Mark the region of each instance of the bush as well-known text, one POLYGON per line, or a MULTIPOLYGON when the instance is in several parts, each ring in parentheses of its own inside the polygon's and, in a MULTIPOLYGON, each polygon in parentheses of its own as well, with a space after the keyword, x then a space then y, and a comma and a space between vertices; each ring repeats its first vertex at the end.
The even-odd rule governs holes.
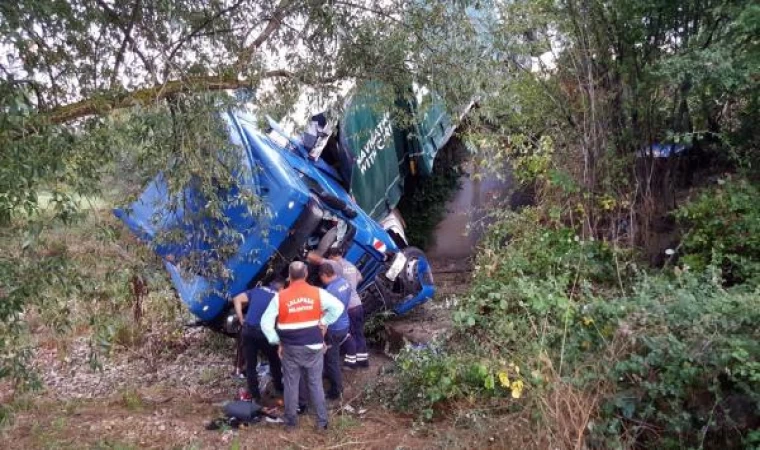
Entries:
POLYGON ((745 179, 720 180, 718 185, 705 191, 692 202, 683 207, 676 212, 676 217, 687 230, 683 240, 683 262, 697 271, 701 271, 711 264, 719 266, 728 284, 735 284, 749 281, 758 282, 757 276, 760 272, 760 204, 757 200, 760 196, 760 190, 745 179))
POLYGON ((402 386, 396 398, 400 408, 421 411, 424 417, 432 417, 434 411, 448 402, 461 398, 482 397, 499 399, 520 398, 526 384, 537 385, 542 378, 535 364, 549 351, 561 351, 567 325, 577 326, 585 330, 583 335, 573 334, 585 342, 594 334, 588 327, 588 318, 583 313, 583 302, 595 298, 589 287, 592 280, 602 283, 614 283, 617 278, 613 262, 613 251, 607 244, 593 241, 582 242, 569 228, 544 229, 534 226, 535 210, 527 209, 521 214, 509 214, 496 223, 489 233, 475 264, 475 281, 470 293, 459 302, 453 314, 457 332, 452 341, 430 348, 408 348, 400 355, 398 364, 402 386))
POLYGON ((464 398, 481 397, 504 398, 509 397, 518 398, 522 396, 524 385, 519 366, 501 361, 488 361, 466 356, 453 356, 446 353, 440 345, 434 344, 426 346, 406 346, 397 358, 398 378, 401 384, 394 400, 398 408, 405 411, 415 411, 421 413, 422 419, 431 420, 434 416, 436 407, 446 402, 464 398))
POLYGON ((623 435, 629 436, 632 441, 659 448, 697 447, 701 445, 718 448, 738 447, 754 426, 760 425, 760 334, 756 325, 760 319, 760 292, 743 289, 726 290, 717 284, 715 274, 695 275, 684 273, 672 279, 662 275, 642 278, 635 286, 630 296, 595 305, 596 313, 617 330, 617 336, 626 343, 626 350, 611 368, 608 380, 615 385, 614 393, 604 404, 600 415, 603 432, 616 439, 623 435))
MULTIPOLYGON (((457 399, 485 399, 510 402, 511 384, 499 386, 500 373, 523 384, 535 409, 536 432, 549 434, 562 445, 573 446, 584 435, 589 448, 681 448, 686 447, 737 448, 755 441, 760 420, 760 324, 760 288, 750 283, 724 287, 722 267, 708 264, 702 272, 682 266, 651 274, 637 269, 628 256, 605 242, 580 240, 570 228, 541 226, 537 209, 527 209, 522 213, 503 216, 492 228, 476 261, 475 283, 453 312, 456 329, 450 340, 437 347, 404 350, 398 361, 401 384, 396 399, 400 408, 417 410, 427 418, 457 399), (570 416, 579 417, 572 423, 558 423, 570 416)), ((749 270, 742 272, 747 279, 754 279, 759 273, 749 270)), ((753 268, 757 260, 750 258, 744 268, 753 268)))

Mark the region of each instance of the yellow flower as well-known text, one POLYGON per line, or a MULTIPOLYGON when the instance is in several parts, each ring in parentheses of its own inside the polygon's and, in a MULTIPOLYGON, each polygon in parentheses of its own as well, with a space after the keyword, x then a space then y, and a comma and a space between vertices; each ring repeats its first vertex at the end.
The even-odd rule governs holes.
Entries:
POLYGON ((501 386, 507 388, 511 387, 510 386, 510 381, 507 373, 502 371, 503 372, 499 372, 498 377, 501 386))
POLYGON ((524 386, 522 380, 518 380, 511 383, 511 394, 512 398, 517 399, 519 399, 522 395, 523 390, 524 386))
POLYGON ((582 320, 583 320, 583 322, 584 326, 588 326, 594 323, 594 320, 591 318, 587 316, 584 316, 582 320))

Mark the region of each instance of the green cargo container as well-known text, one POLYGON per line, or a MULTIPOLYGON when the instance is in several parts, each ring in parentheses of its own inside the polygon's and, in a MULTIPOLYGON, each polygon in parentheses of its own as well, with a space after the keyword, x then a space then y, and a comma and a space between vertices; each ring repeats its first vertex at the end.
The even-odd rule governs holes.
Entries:
POLYGON ((358 204, 376 220, 384 218, 398 203, 403 193, 405 177, 418 174, 427 175, 432 172, 434 160, 439 150, 448 142, 454 131, 453 123, 442 102, 437 96, 430 94, 420 95, 416 101, 390 100, 380 83, 368 82, 357 89, 349 100, 340 124, 340 143, 352 154, 354 161, 351 190, 358 204), (411 128, 400 126, 396 116, 399 110, 412 115, 414 124, 411 128))

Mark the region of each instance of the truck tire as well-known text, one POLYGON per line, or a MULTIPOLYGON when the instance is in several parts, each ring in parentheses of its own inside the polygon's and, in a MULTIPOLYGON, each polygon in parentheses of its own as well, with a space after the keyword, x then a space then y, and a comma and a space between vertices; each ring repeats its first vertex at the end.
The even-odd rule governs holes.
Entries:
POLYGON ((406 265, 400 274, 404 289, 408 293, 417 293, 421 288, 421 283, 418 274, 418 265, 423 261, 427 264, 427 268, 423 274, 423 279, 426 284, 433 284, 433 280, 432 269, 428 260, 424 252, 416 247, 408 246, 401 251, 407 257, 407 261, 406 265))

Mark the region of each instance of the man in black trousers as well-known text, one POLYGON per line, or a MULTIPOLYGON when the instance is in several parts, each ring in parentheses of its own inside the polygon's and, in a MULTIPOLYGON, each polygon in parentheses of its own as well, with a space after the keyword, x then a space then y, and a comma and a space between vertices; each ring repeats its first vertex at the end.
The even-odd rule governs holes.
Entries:
POLYGON ((281 362, 277 352, 277 347, 270 344, 261 329, 260 324, 261 318, 275 294, 284 287, 284 280, 276 279, 267 286, 251 289, 237 295, 232 299, 237 316, 242 326, 242 339, 246 368, 246 375, 249 394, 253 400, 260 402, 261 394, 259 387, 258 373, 256 369, 259 351, 263 352, 269 363, 270 371, 275 389, 282 393, 283 387, 281 362), (243 308, 247 303, 248 307, 247 314, 243 316, 243 308))

